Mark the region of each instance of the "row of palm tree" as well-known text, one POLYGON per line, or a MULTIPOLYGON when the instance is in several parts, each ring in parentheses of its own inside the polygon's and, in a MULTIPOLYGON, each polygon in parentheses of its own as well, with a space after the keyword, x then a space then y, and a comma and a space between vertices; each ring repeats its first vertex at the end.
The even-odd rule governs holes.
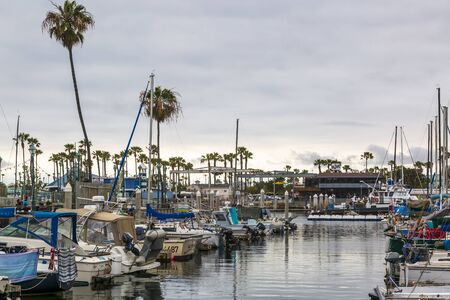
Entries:
MULTIPOLYGON (((42 31, 47 33, 64 47, 68 50, 72 78, 78 115, 84 137, 82 147, 84 151, 82 159, 87 162, 85 166, 88 181, 92 181, 92 173, 91 144, 87 132, 82 112, 78 86, 75 71, 73 55, 73 48, 78 45, 82 45, 84 41, 84 34, 90 29, 94 27, 95 22, 93 16, 83 5, 79 4, 75 1, 65 0, 62 6, 52 3, 55 10, 47 12, 41 26, 42 31)), ((167 89, 157 86, 154 93, 148 93, 146 99, 141 99, 145 105, 145 113, 148 117, 151 115, 156 122, 157 128, 157 159, 161 162, 160 145, 160 124, 168 122, 175 121, 182 112, 181 106, 178 100, 179 94, 171 89, 167 89), (150 95, 153 95, 153 99, 150 99, 150 95), (153 103, 153 107, 150 107, 150 103, 153 103)), ((137 158, 143 151, 139 148, 131 149, 131 154, 135 156, 135 164, 137 164, 137 158)), ((98 167, 100 159, 105 160, 104 153, 96 156, 98 167)), ((161 181, 161 171, 159 166, 158 171, 159 180, 161 181)))
MULTIPOLYGON (((322 173, 322 166, 326 166, 327 167, 327 171, 330 171, 333 164, 337 164, 341 165, 343 163, 342 162, 336 159, 319 159, 321 158, 317 159, 313 162, 314 166, 317 166, 318 168, 319 173, 322 173)), ((369 173, 368 165, 368 161, 374 159, 374 157, 373 153, 369 152, 363 152, 365 153, 361 154, 360 159, 365 161, 365 171, 369 173)), ((355 171, 349 166, 351 165, 346 164, 341 167, 345 172, 346 173, 349 171, 355 171)))

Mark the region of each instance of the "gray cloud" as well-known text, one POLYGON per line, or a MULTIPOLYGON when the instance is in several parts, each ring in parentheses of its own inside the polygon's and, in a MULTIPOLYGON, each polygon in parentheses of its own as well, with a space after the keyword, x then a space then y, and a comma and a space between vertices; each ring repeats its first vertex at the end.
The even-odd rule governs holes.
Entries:
MULTIPOLYGON (((75 63, 81 98, 88 133, 96 148, 118 151, 125 145, 138 108, 138 93, 144 88, 149 72, 155 70, 157 83, 180 91, 185 116, 175 124, 163 125, 161 137, 163 156, 179 155, 194 159, 207 152, 231 152, 234 146, 234 124, 236 117, 241 119, 240 142, 252 149, 260 168, 281 168, 288 161, 309 164, 317 153, 329 153, 356 164, 359 156, 370 144, 385 144, 395 122, 402 122, 414 135, 409 143, 412 148, 423 148, 422 132, 426 130, 425 125, 435 112, 435 86, 450 81, 449 40, 441 37, 450 35, 450 20, 447 15, 447 2, 442 0, 425 3, 419 0, 407 1, 283 1, 263 0, 214 2, 203 0, 185 1, 140 2, 125 6, 121 0, 104 2, 80 1, 95 15, 96 27, 86 34, 85 45, 74 50, 75 63), (291 156, 290 149, 296 149, 300 157, 291 156)), ((40 24, 51 4, 46 0, 38 0, 29 2, 0 0, 3 8, 0 13, 0 102, 4 108, 9 125, 14 128, 17 111, 22 115, 22 130, 40 138, 44 152, 42 164, 50 153, 61 150, 64 143, 80 140, 82 135, 76 112, 67 51, 41 31, 40 24)), ((12 143, 8 130, 0 130, 0 156, 8 157, 12 143)), ((140 145, 147 144, 147 121, 143 118, 138 128, 134 142, 140 145)), ((375 148, 377 160, 383 153, 382 149, 375 148)))

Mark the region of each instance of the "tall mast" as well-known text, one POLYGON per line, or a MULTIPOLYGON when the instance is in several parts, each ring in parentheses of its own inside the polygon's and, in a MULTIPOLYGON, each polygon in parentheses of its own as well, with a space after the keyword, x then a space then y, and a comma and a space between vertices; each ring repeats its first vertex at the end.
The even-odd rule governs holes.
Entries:
POLYGON ((236 119, 236 133, 235 150, 235 168, 234 172, 235 188, 235 204, 237 203, 237 199, 236 192, 238 187, 237 172, 237 162, 238 144, 239 124, 239 119, 236 119))
MULTIPOLYGON (((430 177, 430 124, 427 124, 427 154, 426 177, 428 181, 430 177)), ((429 186, 430 188, 429 182, 427 182, 427 196, 428 198, 430 193, 429 190, 429 186)))
POLYGON ((17 122, 16 130, 15 147, 15 171, 14 190, 14 197, 16 197, 17 193, 17 172, 18 154, 18 139, 19 131, 20 115, 18 115, 17 122))
POLYGON ((434 185, 437 189, 438 185, 438 179, 439 169, 438 171, 439 162, 438 147, 439 149, 438 142, 438 118, 436 114, 435 119, 434 125, 435 137, 434 135, 435 143, 434 149, 435 155, 435 183, 434 185))
POLYGON ((151 73, 150 78, 150 111, 149 132, 149 153, 148 157, 149 157, 148 163, 147 190, 147 203, 152 203, 153 199, 152 184, 152 139, 153 109, 154 87, 154 78, 155 74, 151 73))
POLYGON ((401 146, 401 184, 404 185, 404 163, 403 146, 403 128, 401 125, 400 130, 401 136, 400 140, 401 146))
POLYGON ((395 126, 395 132, 394 149, 394 162, 393 169, 394 177, 393 175, 394 182, 395 184, 397 180, 396 171, 396 162, 397 146, 397 126, 395 126))
POLYGON ((441 109, 440 92, 440 88, 437 88, 438 92, 438 133, 439 161, 439 184, 440 204, 440 209, 442 209, 442 154, 441 135, 441 109))
POLYGON ((448 109, 447 105, 442 107, 443 113, 443 148, 442 155, 443 164, 442 162, 443 178, 443 187, 442 191, 446 193, 448 193, 448 186, 447 182, 448 174, 448 129, 447 131, 448 125, 448 109))
POLYGON ((430 121, 430 166, 429 164, 430 172, 429 184, 430 188, 430 194, 433 194, 433 185, 431 179, 432 178, 433 178, 433 140, 433 121, 430 121))

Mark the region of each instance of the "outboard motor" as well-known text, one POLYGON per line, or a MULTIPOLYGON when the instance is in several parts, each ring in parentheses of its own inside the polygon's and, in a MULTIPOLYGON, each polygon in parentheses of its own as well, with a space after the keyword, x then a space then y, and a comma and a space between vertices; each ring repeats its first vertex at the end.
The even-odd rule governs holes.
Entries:
POLYGON ((256 226, 257 230, 259 231, 259 235, 261 236, 265 236, 266 235, 265 230, 266 230, 266 226, 262 223, 258 223, 256 226))
POLYGON ((234 247, 238 247, 240 246, 240 242, 237 238, 233 236, 232 230, 224 228, 222 228, 221 233, 223 235, 224 243, 225 248, 230 249, 234 247))
POLYGON ((145 233, 144 242, 140 255, 147 261, 158 258, 161 250, 163 249, 163 245, 166 234, 165 230, 157 229, 158 230, 152 229, 154 230, 149 230, 145 233))
POLYGON ((124 244, 125 248, 125 252, 131 251, 135 256, 139 256, 140 251, 139 250, 135 245, 133 236, 128 232, 124 232, 122 236, 122 241, 124 244))
POLYGON ((246 225, 245 225, 242 227, 246 229, 247 236, 248 235, 250 240, 255 240, 259 238, 259 233, 257 229, 253 229, 246 225))

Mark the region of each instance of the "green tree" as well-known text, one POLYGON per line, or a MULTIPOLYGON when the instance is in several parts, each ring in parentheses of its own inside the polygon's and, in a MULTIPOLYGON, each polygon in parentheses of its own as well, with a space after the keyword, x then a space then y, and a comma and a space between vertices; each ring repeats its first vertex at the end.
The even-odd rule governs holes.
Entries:
POLYGON ((361 156, 361 160, 365 160, 365 169, 367 173, 368 171, 368 160, 370 159, 374 159, 374 157, 372 153, 370 152, 364 152, 361 156))
MULTIPOLYGON (((176 121, 182 113, 182 109, 179 100, 179 95, 175 90, 167 89, 157 86, 153 94, 153 107, 150 107, 150 97, 151 93, 147 93, 147 99, 145 99, 145 113, 148 117, 152 111, 152 118, 156 121, 157 127, 157 144, 158 150, 157 155, 158 161, 161 161, 160 148, 160 125, 167 122, 176 121)), ((158 167, 158 173, 159 181, 162 182, 161 173, 160 167, 158 167)))
POLYGON ((348 165, 343 165, 342 168, 345 172, 346 173, 348 173, 349 170, 351 170, 351 167, 348 165))
POLYGON ((322 173, 321 168, 322 165, 324 165, 324 160, 322 159, 316 159, 314 162, 314 166, 317 166, 318 168, 319 174, 322 173))
MULTIPOLYGON (((94 27, 94 17, 87 11, 83 5, 78 4, 74 1, 65 0, 63 6, 59 5, 53 4, 56 10, 47 12, 46 16, 42 23, 42 31, 45 31, 49 34, 50 38, 55 38, 57 42, 59 42, 68 50, 71 68, 72 78, 74 87, 76 103, 79 117, 87 149, 88 160, 91 161, 91 154, 89 141, 83 118, 80 101, 77 82, 75 72, 73 57, 73 47, 84 43, 84 33, 90 28, 94 27)), ((92 181, 92 170, 90 164, 88 164, 88 177, 89 181, 92 181)))
POLYGON ((138 175, 137 160, 138 155, 142 153, 143 151, 141 147, 137 146, 132 146, 129 150, 130 155, 132 155, 134 156, 135 164, 135 172, 136 176, 138 175))

